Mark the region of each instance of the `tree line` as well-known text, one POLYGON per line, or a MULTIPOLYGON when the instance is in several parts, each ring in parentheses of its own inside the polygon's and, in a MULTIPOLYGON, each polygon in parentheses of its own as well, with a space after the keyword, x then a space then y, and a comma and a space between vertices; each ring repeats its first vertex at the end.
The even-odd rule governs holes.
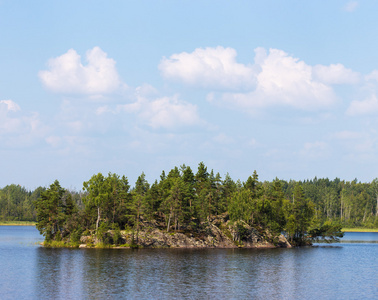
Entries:
POLYGON ((201 161, 195 173, 189 166, 174 167, 166 174, 163 170, 159 179, 150 184, 143 173, 139 176, 132 189, 126 177, 111 173, 104 175, 99 173, 84 182, 82 192, 74 192, 63 188, 57 180, 48 188, 39 187, 33 192, 17 185, 10 185, 0 190, 0 217, 3 221, 20 220, 38 221, 37 226, 46 239, 57 239, 70 237, 77 240, 84 232, 93 231, 97 233, 105 232, 110 229, 117 230, 131 227, 137 234, 142 220, 157 222, 164 225, 164 230, 171 231, 196 230, 211 220, 215 216, 227 213, 232 222, 242 222, 275 232, 286 232, 288 238, 293 242, 300 242, 307 236, 317 236, 331 232, 336 224, 351 227, 378 227, 378 178, 369 183, 324 179, 316 179, 301 181, 287 181, 276 179, 272 181, 259 181, 256 171, 243 182, 239 180, 235 181, 227 174, 222 178, 220 174, 210 170, 201 161))
POLYGON ((45 189, 41 187, 38 188, 33 191, 28 191, 26 188, 19 185, 12 184, 7 186, 0 190, 0 221, 6 222, 7 221, 36 221, 36 213, 35 204, 41 193, 45 189))

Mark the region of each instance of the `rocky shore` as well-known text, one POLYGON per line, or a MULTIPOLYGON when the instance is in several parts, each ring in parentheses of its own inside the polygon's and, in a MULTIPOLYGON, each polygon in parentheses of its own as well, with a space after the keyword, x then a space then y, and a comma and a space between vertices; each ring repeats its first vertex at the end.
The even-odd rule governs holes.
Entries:
MULTIPOLYGON (((171 230, 169 232, 156 224, 141 221, 139 231, 131 230, 125 230, 117 232, 109 230, 104 236, 111 244, 115 244, 112 248, 216 248, 288 248, 292 246, 283 235, 273 235, 267 230, 260 228, 254 228, 243 222, 233 223, 228 220, 228 215, 216 216, 210 221, 201 224, 196 230, 190 229, 171 230), (117 239, 117 243, 115 243, 114 239, 117 239)), ((80 248, 95 247, 102 242, 93 235, 81 236, 81 240, 80 248)))

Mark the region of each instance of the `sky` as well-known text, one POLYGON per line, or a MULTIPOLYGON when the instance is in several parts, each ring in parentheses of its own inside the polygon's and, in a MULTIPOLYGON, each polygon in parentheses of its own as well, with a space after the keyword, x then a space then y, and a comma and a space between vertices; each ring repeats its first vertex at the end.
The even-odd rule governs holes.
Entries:
POLYGON ((356 1, 342 0, 325 1, 281 0, 252 1, 248 0, 121 0, 102 1, 96 0, 55 1, 0 0, 0 188, 13 183, 31 189, 49 185, 57 179, 63 187, 78 190, 96 173, 126 175, 132 187, 142 171, 151 184, 161 173, 184 164, 191 167, 195 174, 200 161, 223 178, 228 172, 232 179, 244 181, 256 170, 260 180, 303 180, 315 177, 369 182, 378 176, 378 20, 376 16, 378 2, 373 0, 356 1))

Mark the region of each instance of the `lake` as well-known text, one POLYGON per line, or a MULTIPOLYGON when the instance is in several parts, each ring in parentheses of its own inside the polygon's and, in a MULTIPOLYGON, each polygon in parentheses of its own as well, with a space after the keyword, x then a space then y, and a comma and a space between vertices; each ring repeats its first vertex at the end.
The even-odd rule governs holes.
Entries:
POLYGON ((377 299, 378 291, 378 233, 346 233, 341 244, 318 244, 314 247, 286 249, 142 249, 138 250, 124 249, 47 249, 38 245, 43 239, 34 227, 22 226, 0 226, 0 299, 184 299, 377 299))

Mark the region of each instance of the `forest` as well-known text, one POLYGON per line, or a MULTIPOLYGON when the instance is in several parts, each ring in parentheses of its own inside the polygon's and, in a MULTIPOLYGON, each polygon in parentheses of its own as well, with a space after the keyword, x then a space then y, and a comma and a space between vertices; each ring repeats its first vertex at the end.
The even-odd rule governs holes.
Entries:
POLYGON ((274 233, 284 232, 289 240, 295 244, 300 244, 309 238, 315 239, 326 236, 332 236, 342 227, 355 227, 378 228, 378 179, 374 179, 371 183, 361 183, 356 179, 352 181, 321 179, 317 178, 301 181, 275 179, 271 181, 259 181, 256 170, 245 181, 233 180, 228 173, 222 178, 220 174, 209 170, 202 161, 195 172, 188 166, 175 167, 167 173, 163 170, 159 179, 150 184, 142 173, 131 188, 126 176, 122 176, 112 173, 105 175, 98 173, 85 182, 81 191, 71 191, 61 187, 57 180, 47 188, 39 187, 31 192, 18 185, 9 185, 0 190, 0 221, 37 221, 37 227, 47 240, 56 240, 67 239, 77 242, 84 233, 94 232, 100 236, 108 230, 121 230, 130 228, 137 233, 142 220, 157 221, 164 225, 166 231, 197 231, 215 216, 226 214, 233 223, 243 222, 257 228, 264 228, 274 233))

